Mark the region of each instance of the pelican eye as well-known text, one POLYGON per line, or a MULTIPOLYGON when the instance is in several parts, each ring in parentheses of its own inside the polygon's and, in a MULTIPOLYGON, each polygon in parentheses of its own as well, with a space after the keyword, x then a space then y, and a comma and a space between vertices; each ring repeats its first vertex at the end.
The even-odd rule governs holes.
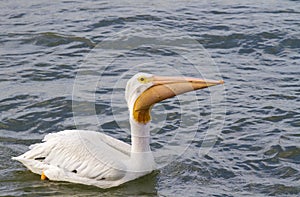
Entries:
POLYGON ((138 78, 138 80, 140 83, 144 83, 144 84, 149 82, 150 80, 147 78, 142 76, 138 78))

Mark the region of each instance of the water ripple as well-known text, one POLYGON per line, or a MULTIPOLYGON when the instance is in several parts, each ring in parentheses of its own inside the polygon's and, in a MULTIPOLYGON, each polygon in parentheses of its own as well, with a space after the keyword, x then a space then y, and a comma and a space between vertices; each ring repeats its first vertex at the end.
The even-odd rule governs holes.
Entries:
MULTIPOLYGON (((4 1, 1 6, 0 61, 0 178, 0 195, 23 196, 59 195, 64 196, 77 194, 81 196, 99 195, 106 196, 175 196, 286 196, 299 196, 300 165, 300 152, 299 63, 300 42, 299 35, 299 4, 295 1, 258 2, 255 4, 247 2, 158 2, 121 2, 116 3, 93 1, 65 1, 53 3, 30 1, 16 3, 11 1, 4 1), (172 65, 187 72, 191 67, 189 63, 177 60, 181 56, 167 48, 154 48, 149 44, 172 43, 181 43, 187 38, 183 34, 191 36, 206 48, 221 71, 225 81, 226 95, 226 106, 225 123, 213 149, 205 157, 199 154, 206 132, 210 125, 212 115, 208 91, 197 92, 199 106, 195 107, 195 101, 188 94, 180 104, 175 98, 153 108, 152 145, 156 157, 166 153, 172 155, 180 143, 187 148, 167 166, 148 176, 111 190, 102 190, 98 188, 62 182, 41 182, 38 176, 26 171, 22 165, 9 159, 26 151, 29 145, 40 141, 47 133, 76 128, 94 129, 130 143, 128 115, 123 93, 125 80, 129 78, 128 72, 134 71, 136 65, 155 62, 152 71, 164 75, 173 74, 164 69, 164 65, 172 65), (72 100, 73 85, 79 66, 88 59, 97 43, 105 44, 105 38, 111 38, 119 32, 134 27, 141 27, 139 32, 128 36, 128 42, 109 47, 112 53, 124 52, 128 48, 128 44, 146 40, 153 42, 121 54, 115 60, 103 58, 96 60, 86 67, 88 71, 80 73, 87 82, 101 73, 101 65, 108 64, 96 89, 92 92, 95 97, 93 101, 72 100), (159 28, 167 32, 152 39, 147 30, 159 28), (73 114, 76 107, 80 108, 80 120, 75 126, 73 114), (192 138, 173 141, 178 134, 191 135, 192 138), (194 122, 199 123, 199 129, 192 134, 194 122), (189 117, 184 126, 180 120, 185 116, 189 117), (99 123, 91 122, 94 117, 94 112, 99 123), (184 32, 179 37, 175 32, 184 32)), ((83 95, 91 93, 89 82, 83 95)), ((199 62, 203 70, 209 66, 199 62)), ((108 51, 100 51, 104 54, 108 51)))

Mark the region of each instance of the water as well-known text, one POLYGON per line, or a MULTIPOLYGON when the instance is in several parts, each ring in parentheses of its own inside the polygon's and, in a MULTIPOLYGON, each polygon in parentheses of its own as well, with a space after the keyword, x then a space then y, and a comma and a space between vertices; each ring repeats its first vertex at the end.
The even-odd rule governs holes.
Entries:
POLYGON ((259 1, 243 2, 229 1, 147 2, 71 1, 54 2, 30 0, 32 1, 1 1, 0 62, 0 132, 0 180, 0 196, 39 196, 43 195, 68 196, 98 196, 224 196, 298 196, 300 192, 300 106, 299 69, 300 57, 300 5, 298 1, 259 1), (93 187, 62 182, 40 181, 38 176, 28 171, 19 163, 9 159, 26 151, 29 145, 40 141, 45 134, 66 129, 82 128, 98 130, 130 143, 126 105, 123 98, 125 82, 131 75, 140 70, 152 71, 156 74, 171 75, 179 73, 190 76, 200 77, 191 63, 199 58, 200 74, 215 79, 223 78, 225 82, 225 91, 222 86, 207 90, 197 92, 197 98, 190 94, 164 102, 153 109, 152 146, 158 162, 162 164, 160 170, 142 178, 113 189, 105 190, 93 187), (205 134, 217 117, 221 114, 222 128, 215 133, 215 144, 208 154, 204 155, 199 154, 205 134), (207 50, 201 50, 202 56, 194 56, 201 45, 207 50), (226 98, 216 101, 218 108, 214 108, 214 99, 222 97, 224 92, 226 98), (215 98, 209 96, 215 92, 219 92, 215 98), (158 47, 160 42, 167 46, 158 47), (183 51, 189 52, 182 56, 183 51), (143 46, 137 45, 144 42, 143 46))

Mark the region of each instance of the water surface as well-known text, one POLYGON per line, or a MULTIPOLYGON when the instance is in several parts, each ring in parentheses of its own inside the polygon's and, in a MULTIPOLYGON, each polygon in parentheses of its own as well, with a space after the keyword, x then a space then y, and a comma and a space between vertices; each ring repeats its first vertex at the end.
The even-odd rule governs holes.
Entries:
POLYGON ((29 0, 31 1, 2 1, 0 11, 1 23, 0 41, 0 196, 39 196, 43 195, 64 196, 72 195, 85 196, 139 196, 298 196, 300 192, 300 90, 299 86, 300 66, 300 5, 298 1, 264 1, 239 2, 234 1, 142 2, 136 3, 111 1, 70 1, 54 2, 29 0), (152 146, 158 162, 167 160, 167 164, 158 171, 149 175, 116 188, 105 190, 94 187, 62 182, 40 181, 38 176, 25 169, 20 163, 11 160, 11 156, 16 156, 25 152, 30 144, 39 142, 46 134, 66 129, 80 128, 97 130, 130 143, 126 104, 124 100, 125 81, 134 73, 140 70, 152 71, 156 74, 172 75, 178 72, 195 77, 200 77, 191 64, 192 57, 185 58, 170 48, 156 47, 149 42, 164 43, 182 43, 186 45, 179 50, 195 53, 194 42, 183 43, 191 38, 198 42, 212 58, 203 58, 203 62, 198 62, 200 73, 225 80, 224 91, 223 87, 202 91, 184 96, 180 99, 175 98, 156 106, 153 112, 152 146), (221 107, 225 107, 224 124, 218 134, 213 149, 205 156, 198 153, 213 116, 210 94, 213 92, 225 93, 225 100, 221 100, 221 107), (76 79, 91 86, 86 86, 74 97, 73 89, 76 79), (180 154, 165 158, 169 152, 171 156, 178 145, 180 154), (93 48, 102 42, 102 48, 107 41, 107 50, 93 48), (220 73, 209 73, 214 65, 219 69, 220 73), (126 42, 122 45, 117 35, 121 35, 126 42), (95 90, 94 81, 99 79, 99 73, 102 81, 97 82, 95 90), (135 46, 142 42, 146 42, 145 46, 135 46), (177 137, 187 136, 181 142, 177 137), (79 73, 80 68, 84 68, 85 72, 79 73), (79 110, 74 109, 74 101, 79 110), (94 95, 93 99, 85 95, 94 95), (183 125, 179 120, 185 120, 183 125))

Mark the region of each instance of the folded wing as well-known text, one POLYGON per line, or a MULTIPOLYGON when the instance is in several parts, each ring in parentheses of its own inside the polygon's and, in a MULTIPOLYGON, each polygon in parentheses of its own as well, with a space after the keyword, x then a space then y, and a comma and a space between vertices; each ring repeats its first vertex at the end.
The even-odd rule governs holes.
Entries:
POLYGON ((122 180, 126 173, 126 163, 130 157, 130 145, 104 134, 92 131, 72 130, 66 130, 60 132, 46 135, 42 143, 35 144, 31 146, 29 151, 20 156, 13 158, 21 162, 33 172, 39 174, 43 172, 50 180, 67 181, 101 186, 103 188, 112 186, 110 184, 118 184, 118 180, 122 180))

